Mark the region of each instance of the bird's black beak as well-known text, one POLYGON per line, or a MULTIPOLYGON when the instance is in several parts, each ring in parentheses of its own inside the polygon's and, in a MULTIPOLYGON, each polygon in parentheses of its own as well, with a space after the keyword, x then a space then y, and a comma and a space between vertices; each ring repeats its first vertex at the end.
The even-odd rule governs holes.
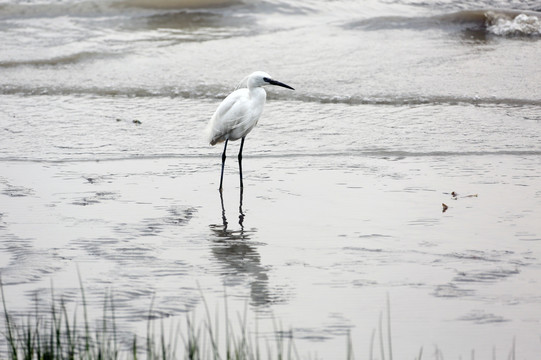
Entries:
POLYGON ((288 85, 278 81, 272 79, 266 78, 264 78, 264 82, 265 81, 272 85, 275 85, 287 88, 292 90, 296 90, 294 88, 288 85))

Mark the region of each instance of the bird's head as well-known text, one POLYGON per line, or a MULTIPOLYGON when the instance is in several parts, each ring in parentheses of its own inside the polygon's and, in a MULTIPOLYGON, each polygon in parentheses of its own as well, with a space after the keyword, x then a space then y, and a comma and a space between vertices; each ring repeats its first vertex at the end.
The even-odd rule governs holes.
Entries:
POLYGON ((294 88, 279 81, 272 79, 270 75, 262 71, 257 71, 248 76, 247 83, 248 88, 252 88, 259 87, 267 85, 274 85, 284 87, 289 89, 294 90, 294 88))

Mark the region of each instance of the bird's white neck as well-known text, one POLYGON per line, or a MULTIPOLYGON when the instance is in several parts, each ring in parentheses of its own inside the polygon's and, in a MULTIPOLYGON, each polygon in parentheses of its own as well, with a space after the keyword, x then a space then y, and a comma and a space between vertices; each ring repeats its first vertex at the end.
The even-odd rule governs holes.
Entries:
POLYGON ((257 100, 265 102, 266 98, 266 91, 261 87, 251 87, 253 88, 248 88, 249 92, 249 95, 250 99, 254 100, 258 101, 257 100))

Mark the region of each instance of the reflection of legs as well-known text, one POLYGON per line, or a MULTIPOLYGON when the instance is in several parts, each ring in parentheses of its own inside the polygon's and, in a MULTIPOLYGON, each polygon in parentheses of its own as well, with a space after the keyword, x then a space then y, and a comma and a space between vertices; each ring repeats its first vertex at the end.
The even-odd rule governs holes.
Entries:
MULTIPOLYGON (((219 191, 222 192, 222 186, 223 180, 224 168, 226 157, 226 150, 228 142, 228 140, 225 140, 224 148, 222 156, 222 161, 221 174, 219 191)), ((223 206, 223 198, 222 200, 222 208, 223 206)))
POLYGON ((243 199, 243 189, 241 186, 240 190, 240 194, 239 211, 239 224, 243 230, 243 226, 244 216, 245 216, 242 209, 243 199))
POLYGON ((224 231, 228 229, 227 228, 228 223, 226 217, 224 204, 222 191, 220 191, 220 196, 222 212, 222 218, 224 229, 223 229, 224 231))
MULTIPOLYGON (((240 184, 241 192, 243 188, 243 184, 242 165, 242 152, 245 139, 244 136, 241 140, 241 143, 239 152, 238 156, 239 166, 240 180, 240 184)), ((241 193, 242 195, 242 192, 241 193)))
MULTIPOLYGON (((240 191, 239 210, 239 224, 241 227, 241 235, 243 231, 244 230, 243 223, 245 215, 244 214, 242 209, 243 201, 243 190, 241 187, 240 191)), ((226 212, 224 204, 223 193, 221 190, 220 193, 219 191, 220 196, 222 215, 223 231, 226 231, 228 227, 228 222, 226 216, 226 212)))

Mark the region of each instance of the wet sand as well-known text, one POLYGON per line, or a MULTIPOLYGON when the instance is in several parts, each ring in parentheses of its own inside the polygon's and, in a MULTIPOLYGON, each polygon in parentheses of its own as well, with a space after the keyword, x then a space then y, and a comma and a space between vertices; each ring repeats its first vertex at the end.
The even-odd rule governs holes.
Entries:
MULTIPOLYGON (((299 355, 316 354, 324 358, 344 358, 346 350, 346 334, 351 331, 356 356, 368 353, 370 337, 390 295, 394 353, 414 358, 422 346, 431 355, 437 345, 447 359, 468 356, 473 348, 478 358, 492 357, 493 346, 499 357, 507 356, 516 338, 518 358, 534 359, 541 349, 538 339, 541 253, 539 170, 541 163, 537 156, 474 155, 468 156, 373 157, 349 155, 291 156, 244 156, 244 191, 240 199, 235 146, 231 146, 224 179, 223 208, 218 190, 220 156, 197 158, 169 157, 107 161, 29 162, 3 161, 0 176, 0 258, 8 308, 20 315, 30 311, 35 294, 46 303, 52 282, 56 294, 76 303, 80 302, 77 267, 83 280, 92 316, 100 317, 104 291, 113 290, 120 329, 125 332, 144 330, 151 298, 159 318, 182 320, 185 313, 201 306, 200 290, 210 304, 220 303, 226 290, 232 312, 241 311, 248 301, 250 311, 265 319, 278 318, 286 330, 293 329, 299 355), (443 213, 442 202, 449 207, 443 213)), ((260 324, 262 336, 273 330, 260 324)))

